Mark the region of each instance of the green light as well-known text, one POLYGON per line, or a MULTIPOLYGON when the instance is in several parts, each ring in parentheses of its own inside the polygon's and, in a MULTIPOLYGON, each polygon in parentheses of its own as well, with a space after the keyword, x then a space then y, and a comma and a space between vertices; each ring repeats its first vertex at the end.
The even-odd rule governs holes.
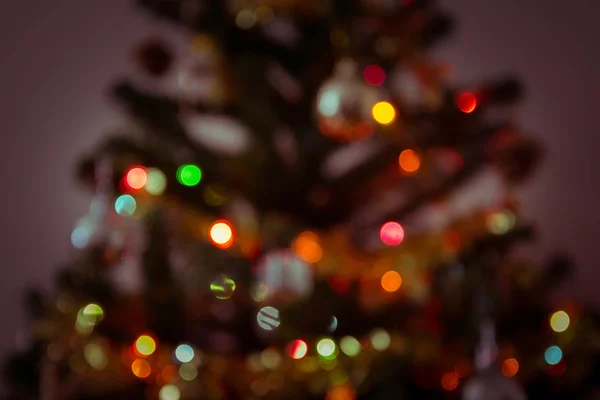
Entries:
POLYGON ((94 324, 101 320, 104 315, 104 311, 99 305, 92 303, 84 307, 82 312, 84 317, 88 318, 89 320, 94 321, 94 324))
POLYGON ((371 343, 374 349, 379 351, 383 351, 387 349, 391 343, 391 339, 388 333, 381 329, 377 329, 371 333, 371 343))
POLYGON ((344 353, 350 357, 354 357, 359 354, 361 350, 361 346, 359 341, 355 338, 351 336, 346 336, 340 340, 340 345, 341 349, 344 353))
POLYGON ((198 185, 202 177, 202 173, 199 167, 195 165, 187 164, 189 165, 184 165, 180 167, 177 171, 177 179, 182 185, 189 186, 194 186, 198 185))
POLYGON ((334 341, 330 338, 326 338, 320 340, 317 344, 317 351, 320 356, 326 359, 335 359, 337 355, 337 347, 334 341))
POLYGON ((210 288, 213 293, 217 299, 226 299, 230 298, 235 290, 236 285, 234 280, 224 275, 220 275, 217 279, 210 284, 210 288))
POLYGON ((150 168, 147 172, 147 181, 145 187, 147 192, 153 195, 160 195, 166 190, 167 181, 166 177, 164 173, 158 169, 154 168, 150 168))

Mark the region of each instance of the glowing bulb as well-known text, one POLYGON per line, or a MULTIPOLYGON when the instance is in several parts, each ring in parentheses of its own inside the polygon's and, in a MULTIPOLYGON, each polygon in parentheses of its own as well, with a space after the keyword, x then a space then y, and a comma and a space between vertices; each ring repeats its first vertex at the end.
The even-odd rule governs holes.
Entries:
POLYGON ((386 77, 386 73, 384 69, 378 65, 370 65, 365 68, 363 75, 365 81, 371 85, 375 86, 379 86, 384 83, 386 77))
POLYGON ((116 199, 115 204, 115 209, 118 214, 122 216, 129 216, 133 215, 136 209, 137 204, 134 198, 130 195, 121 195, 116 199))
POLYGON ((232 228, 227 221, 220 221, 214 223, 210 229, 209 235, 212 243, 221 248, 226 248, 230 247, 233 242, 233 232, 232 228))
POLYGON ((147 335, 142 335, 136 340, 135 345, 135 349, 137 353, 143 356, 148 356, 154 353, 156 349, 156 344, 155 340, 151 337, 147 335))
POLYGON ((382 276, 381 280, 381 284, 384 290, 388 292, 395 292, 400 288, 402 284, 402 280, 401 276, 398 272, 394 271, 388 271, 382 276))
POLYGON ((178 387, 172 384, 170 384, 162 387, 159 392, 159 400, 179 400, 180 398, 180 391, 178 387))
POLYGON ((413 173, 417 171, 420 167, 421 161, 419 156, 417 152, 410 149, 402 151, 399 157, 399 164, 403 171, 407 173, 413 173))
POLYGON ((167 181, 166 177, 164 173, 158 169, 154 168, 150 168, 147 172, 147 181, 145 187, 147 192, 153 195, 161 195, 165 190, 167 185, 167 181))
POLYGON ((297 255, 301 258, 307 262, 312 263, 316 263, 320 261, 322 257, 323 253, 322 249, 318 242, 318 239, 317 235, 311 232, 302 232, 294 241, 292 246, 297 255))
POLYGON ((145 360, 143 359, 136 359, 132 364, 131 368, 134 375, 139 378, 145 378, 149 376, 151 372, 151 367, 149 363, 145 360))
POLYGON ((471 113, 476 109, 477 105, 477 100, 475 96, 471 93, 467 92, 461 92, 456 98, 456 105, 462 112, 467 114, 471 113))
POLYGON ((391 342, 390 336, 385 330, 381 329, 377 329, 371 333, 370 337, 372 346, 375 350, 382 351, 386 350, 389 346, 391 342))
POLYGON ((547 363, 551 365, 555 365, 559 363, 562 359, 563 355, 562 350, 557 346, 550 346, 545 352, 545 359, 547 363))
POLYGON ((189 165, 184 165, 178 168, 176 175, 177 179, 182 185, 187 186, 195 186, 199 184, 202 177, 202 173, 199 167, 195 165, 187 164, 189 165))
POLYGON ((553 330, 558 333, 563 332, 567 330, 570 324, 570 317, 566 312, 562 311, 558 311, 553 314, 550 319, 550 325, 553 330))
POLYGON ((502 372, 504 376, 508 377, 512 377, 516 375, 519 369, 519 365, 518 361, 514 358, 505 359, 502 365, 502 372))
POLYGON ((317 350, 318 354, 325 358, 335 358, 336 346, 335 342, 331 339, 327 338, 323 339, 321 339, 317 344, 317 350))
POLYGON ((380 237, 383 243, 389 246, 397 246, 403 241, 404 237, 404 231, 402 227, 399 223, 395 222, 386 222, 382 227, 380 231, 380 237))
POLYGON ((396 116, 396 112, 393 106, 388 102, 379 102, 373 106, 372 111, 372 115, 375 120, 379 123, 383 125, 387 125, 393 122, 396 116))
POLYGON ((139 167, 131 168, 126 175, 126 183, 129 188, 137 190, 143 188, 146 184, 147 180, 147 176, 146 172, 143 168, 139 167))
POLYGON ((458 387, 459 383, 459 378, 457 374, 453 372, 445 373, 442 377, 441 384, 445 391, 450 391, 454 390, 458 387))
POLYGON ((192 347, 186 344, 181 344, 176 348, 174 353, 175 357, 179 362, 183 363, 187 363, 191 361, 194 357, 195 353, 192 347))
POLYGON ((341 339, 340 343, 340 347, 343 352, 350 357, 354 357, 360 353, 361 349, 361 345, 359 341, 355 338, 351 336, 346 336, 341 339))
POLYGON ((305 357, 308 351, 308 345, 302 340, 295 340, 288 344, 287 349, 288 353, 290 357, 297 360, 301 359, 305 357))

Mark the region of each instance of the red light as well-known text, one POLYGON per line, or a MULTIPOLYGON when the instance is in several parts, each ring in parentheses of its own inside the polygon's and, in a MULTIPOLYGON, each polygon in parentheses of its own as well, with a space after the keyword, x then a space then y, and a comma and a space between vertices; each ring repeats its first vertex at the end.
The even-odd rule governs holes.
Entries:
POLYGON ((297 360, 305 357, 308 351, 308 345, 302 340, 294 340, 288 344, 287 349, 288 353, 290 357, 297 360))
POLYGON ((371 85, 376 86, 383 84, 386 78, 386 73, 383 68, 378 65, 368 65, 365 69, 363 74, 365 81, 371 85))
POLYGON ((147 176, 146 171, 140 167, 136 167, 129 170, 126 176, 126 183, 129 188, 137 190, 143 188, 147 181, 147 176))
POLYGON ((403 241, 404 237, 404 231, 402 227, 399 223, 395 222, 386 222, 382 227, 380 231, 380 237, 383 243, 389 246, 397 246, 403 241))
POLYGON ((351 286, 349 281, 344 278, 340 276, 332 276, 329 281, 329 285, 332 290, 338 294, 342 294, 346 293, 350 290, 351 286))
POLYGON ((447 391, 451 391, 457 388, 459 384, 459 377, 456 373, 452 372, 451 372, 444 374, 441 381, 442 387, 447 391))
POLYGON ((477 99, 472 93, 468 92, 462 92, 457 96, 456 100, 456 104, 461 111, 468 114, 473 112, 477 106, 477 99))

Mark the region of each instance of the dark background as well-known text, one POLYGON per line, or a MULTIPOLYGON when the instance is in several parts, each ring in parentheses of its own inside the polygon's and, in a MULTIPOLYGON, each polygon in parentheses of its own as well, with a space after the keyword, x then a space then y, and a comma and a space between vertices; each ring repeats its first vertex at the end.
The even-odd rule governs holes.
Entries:
MULTIPOLYGON (((93 146, 106 130, 123 120, 123 116, 107 102, 104 93, 108 83, 130 67, 128 50, 151 31, 156 23, 132 7, 130 0, 54 0, 48 1, 2 0, 0 4, 0 182, 2 192, 0 250, 0 358, 8 350, 27 340, 25 321, 20 302, 22 289, 28 284, 48 285, 58 263, 68 257, 70 249, 70 233, 77 218, 87 212, 90 195, 75 185, 72 166, 77 157, 93 146)), ((526 211, 540 227, 542 234, 535 249, 541 258, 554 250, 567 250, 577 258, 576 274, 561 293, 600 305, 599 274, 596 247, 600 247, 599 184, 597 156, 600 82, 600 26, 596 12, 600 6, 593 0, 550 1, 546 0, 445 0, 439 2, 459 19, 459 31, 439 47, 436 54, 453 64, 453 80, 467 84, 510 71, 516 71, 527 84, 528 94, 517 115, 523 127, 542 138, 548 154, 542 169, 523 193, 526 211)))

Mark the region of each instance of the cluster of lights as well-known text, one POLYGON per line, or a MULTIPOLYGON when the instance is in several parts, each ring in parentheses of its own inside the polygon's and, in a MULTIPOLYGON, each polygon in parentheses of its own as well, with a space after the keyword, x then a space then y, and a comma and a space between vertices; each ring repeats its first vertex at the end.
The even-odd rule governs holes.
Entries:
POLYGON ((156 168, 133 167, 126 173, 124 181, 128 189, 135 190, 139 190, 145 188, 147 192, 153 195, 161 195, 164 191, 166 189, 167 181, 166 177, 163 172, 156 168))

